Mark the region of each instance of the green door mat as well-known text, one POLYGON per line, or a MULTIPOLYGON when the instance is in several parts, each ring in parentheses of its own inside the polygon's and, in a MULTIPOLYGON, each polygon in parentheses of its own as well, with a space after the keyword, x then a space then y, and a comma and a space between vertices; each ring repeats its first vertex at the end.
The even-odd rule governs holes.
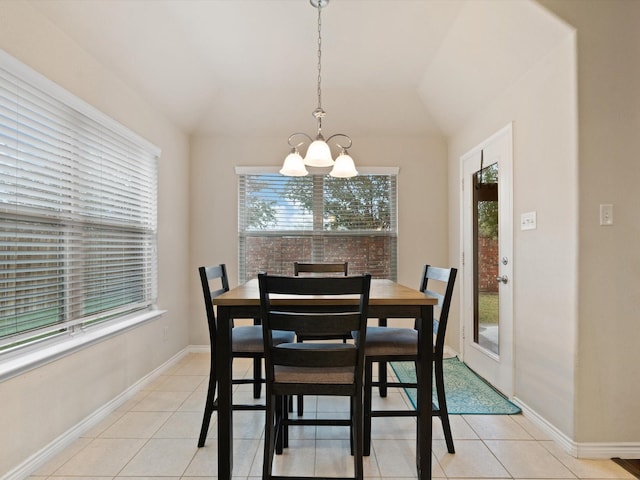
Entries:
MULTIPOLYGON (((470 369, 456 357, 445 359, 443 365, 445 389, 448 410, 448 414, 491 414, 495 415, 512 414, 519 414, 521 410, 470 369)), ((415 368, 413 362, 391 362, 391 366, 399 380, 403 382, 415 381, 415 368)), ((416 401, 416 389, 404 389, 415 409, 416 401)), ((437 398, 434 382, 433 389, 433 403, 437 405, 437 398)))

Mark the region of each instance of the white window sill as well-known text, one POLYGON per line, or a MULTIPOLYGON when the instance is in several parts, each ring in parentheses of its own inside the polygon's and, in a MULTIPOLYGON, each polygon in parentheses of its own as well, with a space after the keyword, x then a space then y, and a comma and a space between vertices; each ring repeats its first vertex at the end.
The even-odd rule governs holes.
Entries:
POLYGON ((121 319, 108 322, 77 331, 72 334, 66 334, 26 347, 0 355, 0 382, 24 373, 30 370, 47 364, 91 345, 122 333, 159 317, 164 314, 166 310, 152 310, 135 314, 121 319))

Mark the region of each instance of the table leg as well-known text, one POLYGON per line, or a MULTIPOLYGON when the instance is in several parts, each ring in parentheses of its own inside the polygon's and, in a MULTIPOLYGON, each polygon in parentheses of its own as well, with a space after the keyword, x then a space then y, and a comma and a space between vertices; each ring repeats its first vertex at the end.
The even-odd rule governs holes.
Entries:
POLYGON ((431 324, 433 316, 433 305, 423 305, 421 309, 421 317, 418 323, 418 332, 419 352, 417 366, 417 375, 419 387, 417 391, 418 414, 417 425, 417 471, 419 480, 429 480, 432 476, 432 392, 432 361, 433 351, 431 331, 431 324))
MULTIPOLYGON (((387 362, 378 362, 378 369, 379 397, 387 397, 387 362)), ((378 321, 378 326, 387 327, 387 318, 380 318, 378 321)))
POLYGON ((231 328, 230 311, 228 307, 218 306, 217 310, 218 316, 218 323, 216 344, 218 392, 218 480, 231 480, 233 465, 233 442, 232 375, 231 328))

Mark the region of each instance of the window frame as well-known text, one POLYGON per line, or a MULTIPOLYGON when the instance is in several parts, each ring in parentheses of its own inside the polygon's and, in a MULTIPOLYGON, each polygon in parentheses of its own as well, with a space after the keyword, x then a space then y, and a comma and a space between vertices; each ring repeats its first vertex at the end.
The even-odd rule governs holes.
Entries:
MULTIPOLYGON (((318 236, 326 238, 333 237, 386 237, 390 238, 389 254, 391 257, 389 261, 389 279, 397 281, 397 268, 398 256, 397 249, 398 227, 398 179, 399 167, 359 167, 359 175, 376 175, 393 177, 393 191, 390 198, 391 220, 390 230, 382 232, 350 230, 340 231, 328 231, 323 229, 323 222, 319 215, 313 213, 313 230, 292 231, 288 230, 266 230, 262 231, 246 230, 242 222, 243 194, 240 187, 242 176, 251 175, 270 175, 279 174, 279 168, 268 166, 237 166, 234 171, 238 177, 238 265, 239 279, 241 283, 247 281, 249 276, 246 269, 246 237, 279 237, 283 238, 289 236, 312 238, 318 236)), ((316 258, 308 259, 302 258, 295 260, 310 261, 323 261, 316 258)), ((319 176, 325 176, 319 171, 310 173, 319 176)), ((315 189, 313 194, 315 198, 319 192, 315 189)), ((350 273, 354 264, 350 262, 350 273)), ((341 259, 339 261, 348 261, 348 258, 341 259)), ((338 261, 334 258, 329 261, 338 261)), ((311 256, 316 256, 314 251, 311 256)))
MULTIPOLYGON (((0 381, 35 366, 67 354, 72 351, 102 340, 162 315, 163 311, 157 308, 158 275, 157 270, 157 205, 158 161, 161 153, 160 149, 118 122, 90 105, 0 49, 0 66, 9 75, 16 78, 20 85, 28 86, 41 92, 53 101, 58 102, 66 108, 120 138, 153 159, 152 212, 152 224, 144 227, 132 223, 130 229, 120 222, 113 230, 122 235, 137 230, 139 242, 144 237, 152 240, 151 272, 148 279, 143 281, 144 289, 150 289, 151 295, 139 309, 127 309, 127 313, 119 315, 116 310, 106 319, 96 322, 96 316, 84 314, 83 318, 73 318, 65 315, 64 321, 27 332, 14 334, 4 337, 0 343, 0 381)), ((17 206, 15 215, 4 212, 5 221, 15 217, 16 226, 22 218, 24 224, 33 228, 44 224, 42 215, 36 212, 24 212, 17 206)), ((68 226, 75 221, 71 220, 64 222, 52 216, 44 218, 45 222, 63 223, 68 226)), ((99 232, 97 238, 104 238, 107 223, 95 224, 99 232)), ((67 295, 70 280, 65 279, 61 285, 63 296, 67 295)), ((68 252, 69 246, 63 244, 59 251, 62 258, 68 252)), ((83 228, 90 228, 86 222, 76 222, 83 228)), ((128 148, 123 144, 116 144, 123 148, 128 148)), ((89 270, 84 268, 83 273, 89 270)))

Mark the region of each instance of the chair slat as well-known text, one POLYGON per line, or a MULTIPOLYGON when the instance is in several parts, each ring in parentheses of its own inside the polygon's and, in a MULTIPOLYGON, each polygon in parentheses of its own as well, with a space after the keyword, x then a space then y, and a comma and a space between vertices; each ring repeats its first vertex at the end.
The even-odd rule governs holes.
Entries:
POLYGON ((277 330, 294 331, 301 335, 314 335, 318 336, 327 335, 351 335, 351 332, 359 329, 360 319, 360 314, 349 312, 326 313, 290 312, 275 312, 270 314, 270 321, 272 329, 277 330))
MULTIPOLYGON (((326 345, 320 346, 316 343, 314 348, 303 348, 275 347, 269 351, 273 364, 284 366, 302 367, 304 368, 355 367, 357 363, 357 349, 351 345, 345 344, 337 344, 341 346, 348 346, 352 348, 333 348, 326 345)), ((311 343, 303 344, 291 344, 292 345, 312 345, 311 343)))
POLYGON ((294 262, 294 275, 297 276, 301 273, 340 273, 345 276, 348 275, 348 262, 332 263, 312 263, 294 262))

